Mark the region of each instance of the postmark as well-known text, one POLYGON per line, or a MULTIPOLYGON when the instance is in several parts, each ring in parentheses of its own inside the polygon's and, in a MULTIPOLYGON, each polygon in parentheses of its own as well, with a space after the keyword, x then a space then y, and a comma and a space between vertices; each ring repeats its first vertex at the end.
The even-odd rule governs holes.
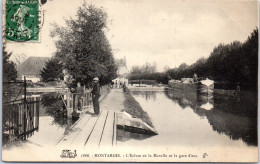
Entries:
POLYGON ((39 23, 40 25, 39 16, 39 5, 38 0, 6 0, 5 13, 5 39, 8 41, 23 42, 27 41, 31 41, 35 42, 39 41, 39 23))

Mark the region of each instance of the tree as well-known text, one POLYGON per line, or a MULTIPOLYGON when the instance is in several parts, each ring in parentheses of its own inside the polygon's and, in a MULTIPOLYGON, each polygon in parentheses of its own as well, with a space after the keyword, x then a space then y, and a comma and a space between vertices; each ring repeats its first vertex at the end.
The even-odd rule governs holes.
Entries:
POLYGON ((146 62, 142 67, 142 72, 145 73, 155 73, 156 71, 156 64, 154 63, 152 64, 148 62, 146 62))
POLYGON ((4 43, 3 48, 3 80, 4 82, 14 80, 17 78, 17 71, 15 65, 15 63, 14 62, 9 60, 9 59, 12 54, 13 53, 8 53, 6 50, 6 46, 4 43))
POLYGON ((165 65, 163 69, 164 71, 165 72, 166 72, 171 69, 170 68, 167 64, 166 67, 165 65))
POLYGON ((247 40, 243 43, 238 41, 234 41, 229 44, 220 44, 214 48, 210 55, 207 59, 203 58, 199 59, 193 64, 189 66, 185 64, 180 65, 178 68, 171 69, 166 72, 169 77, 173 79, 179 79, 182 77, 191 77, 195 71, 200 77, 209 77, 216 81, 223 81, 234 86, 229 89, 234 89, 237 84, 241 85, 241 88, 246 89, 252 89, 257 90, 258 66, 258 29, 256 28, 250 35, 247 40))
POLYGON ((141 74, 142 72, 142 70, 140 66, 132 66, 130 73, 133 74, 141 74))
POLYGON ((101 9, 95 7, 95 6, 84 3, 82 7, 79 7, 75 20, 71 19, 66 20, 66 27, 61 27, 57 25, 54 25, 54 31, 53 29, 50 36, 59 38, 56 42, 57 51, 55 55, 63 64, 63 66, 74 79, 73 86, 76 81, 80 81, 84 84, 89 84, 96 75, 100 78, 101 85, 109 82, 116 77, 116 71, 117 71, 114 58, 111 47, 107 38, 106 39, 105 31, 107 28, 107 14, 101 9))
POLYGON ((155 73, 156 71, 156 64, 154 63, 152 64, 148 62, 147 62, 142 66, 133 66, 131 69, 130 73, 133 74, 139 74, 146 73, 144 74, 151 73, 155 73))
POLYGON ((46 61, 45 67, 41 70, 41 74, 40 72, 43 81, 46 82, 53 81, 57 81, 59 79, 63 79, 62 65, 57 58, 51 58, 47 63, 46 61))
POLYGON ((258 28, 256 28, 251 34, 246 41, 243 46, 244 55, 243 58, 243 66, 241 67, 243 71, 242 73, 245 81, 247 81, 249 85, 250 85, 255 89, 257 89, 258 68, 258 28))

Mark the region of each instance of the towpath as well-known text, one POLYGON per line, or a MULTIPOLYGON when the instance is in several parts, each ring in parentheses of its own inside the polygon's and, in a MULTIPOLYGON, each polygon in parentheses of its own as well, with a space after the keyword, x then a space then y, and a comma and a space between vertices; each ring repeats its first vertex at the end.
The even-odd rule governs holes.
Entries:
POLYGON ((101 101, 100 108, 102 110, 110 110, 119 111, 123 109, 124 109, 124 101, 125 99, 124 94, 122 90, 123 89, 111 89, 109 94, 104 97, 105 98, 101 101))

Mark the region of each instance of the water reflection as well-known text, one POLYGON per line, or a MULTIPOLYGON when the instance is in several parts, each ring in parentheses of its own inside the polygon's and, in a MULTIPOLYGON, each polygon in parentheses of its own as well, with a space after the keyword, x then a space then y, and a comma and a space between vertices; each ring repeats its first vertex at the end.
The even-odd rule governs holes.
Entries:
POLYGON ((151 100, 155 101, 156 99, 156 93, 159 91, 134 91, 132 92, 139 94, 137 95, 141 96, 146 100, 151 100))
MULTIPOLYGON (((241 92, 239 96, 235 97, 222 96, 214 95, 209 96, 196 93, 188 93, 180 91, 172 90, 168 90, 170 91, 165 91, 165 95, 174 102, 176 103, 184 110, 188 107, 192 109, 200 118, 206 118, 211 126, 212 130, 220 134, 224 134, 228 136, 232 140, 241 140, 248 145, 258 145, 257 140, 257 97, 256 93, 247 91, 241 92)), ((148 101, 156 99, 157 92, 133 92, 135 96, 139 96, 145 97, 147 101, 148 101)), ((162 101, 161 109, 164 109, 163 103, 162 101)))
POLYGON ((117 128, 117 141, 125 142, 130 140, 132 139, 139 140, 143 140, 148 138, 152 136, 151 135, 143 134, 129 132, 119 128, 117 128))

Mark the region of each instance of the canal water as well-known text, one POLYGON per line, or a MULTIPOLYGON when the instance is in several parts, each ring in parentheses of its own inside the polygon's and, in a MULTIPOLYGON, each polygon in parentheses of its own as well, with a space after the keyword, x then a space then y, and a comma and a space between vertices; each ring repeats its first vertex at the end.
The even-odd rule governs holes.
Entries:
POLYGON ((118 130, 117 139, 118 140, 117 145, 122 146, 145 147, 150 146, 167 149, 170 148, 194 148, 214 151, 219 150, 237 149, 241 152, 247 153, 252 152, 249 150, 257 151, 257 99, 251 93, 243 92, 238 97, 218 96, 205 97, 196 93, 185 93, 177 91, 165 91, 161 92, 155 91, 133 91, 132 94, 142 107, 144 111, 146 111, 152 120, 154 128, 158 131, 159 135, 152 136, 132 133, 120 130, 118 130))

